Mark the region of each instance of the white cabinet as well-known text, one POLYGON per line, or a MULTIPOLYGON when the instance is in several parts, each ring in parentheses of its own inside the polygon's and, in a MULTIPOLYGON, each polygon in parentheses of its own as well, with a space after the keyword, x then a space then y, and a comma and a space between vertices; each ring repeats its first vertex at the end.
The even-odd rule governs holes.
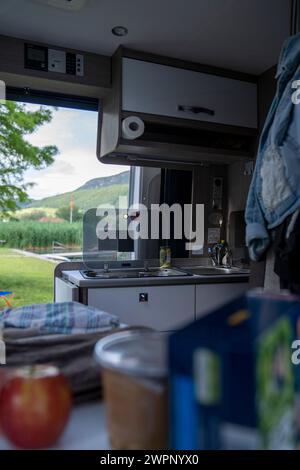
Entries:
POLYGON ((227 283, 221 284, 202 284, 196 285, 196 319, 198 319, 210 312, 214 309, 219 307, 232 300, 245 292, 249 287, 249 283, 227 283))
MULTIPOLYGON (((128 287, 102 287, 88 288, 87 303, 99 309, 118 316, 121 322, 133 326, 144 326, 163 331, 172 331, 192 322, 245 292, 250 287, 247 282, 231 283, 227 283, 153 286, 128 287)), ((64 279, 55 278, 55 302, 74 301, 79 301, 79 293, 81 288, 64 279)))
POLYGON ((67 302, 78 301, 79 297, 79 288, 73 284, 65 280, 64 280, 57 277, 55 279, 55 302, 67 302))
POLYGON ((123 72, 122 88, 123 100, 122 107, 123 111, 147 113, 164 116, 205 121, 215 123, 252 128, 257 128, 257 85, 254 83, 170 66, 128 58, 123 58, 122 74, 123 72), (204 108, 200 112, 194 113, 189 110, 185 110, 185 107, 191 107, 204 108))
POLYGON ((88 290, 88 304, 118 316, 121 322, 131 325, 140 325, 150 327, 162 331, 167 331, 174 330, 195 320, 195 285, 177 285, 175 286, 124 287, 108 288, 94 288, 88 290))

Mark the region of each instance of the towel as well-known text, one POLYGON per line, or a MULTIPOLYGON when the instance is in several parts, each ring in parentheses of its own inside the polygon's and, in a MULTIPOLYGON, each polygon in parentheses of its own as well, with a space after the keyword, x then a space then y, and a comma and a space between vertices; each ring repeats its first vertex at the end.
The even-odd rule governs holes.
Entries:
POLYGON ((94 346, 100 338, 124 328, 119 322, 117 317, 92 307, 85 306, 74 302, 33 305, 10 309, 0 312, 0 321, 2 325, 2 332, 6 347, 7 367, 17 367, 26 365, 51 363, 57 366, 63 372, 70 382, 75 402, 82 402, 101 396, 101 379, 99 367, 93 357, 94 346))
POLYGON ((0 321, 5 328, 35 329, 41 334, 53 333, 64 334, 75 334, 80 333, 93 332, 111 328, 119 325, 118 317, 99 310, 93 307, 88 306, 75 302, 63 302, 59 303, 37 304, 25 306, 13 309, 7 307, 0 315, 0 321))

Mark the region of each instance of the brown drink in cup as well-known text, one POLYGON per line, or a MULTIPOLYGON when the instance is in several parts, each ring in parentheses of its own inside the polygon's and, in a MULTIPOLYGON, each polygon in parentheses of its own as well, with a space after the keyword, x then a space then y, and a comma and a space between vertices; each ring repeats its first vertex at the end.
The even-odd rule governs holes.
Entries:
POLYGON ((96 358, 102 368, 102 376, 105 400, 107 408, 107 418, 111 444, 114 449, 131 450, 148 449, 167 449, 167 382, 166 359, 166 335, 154 332, 124 331, 109 336, 99 341, 96 346, 95 351, 96 358))

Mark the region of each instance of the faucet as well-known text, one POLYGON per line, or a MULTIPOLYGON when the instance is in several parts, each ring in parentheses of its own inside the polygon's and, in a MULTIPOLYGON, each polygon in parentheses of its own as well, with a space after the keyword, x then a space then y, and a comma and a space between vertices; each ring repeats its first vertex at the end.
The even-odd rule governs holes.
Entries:
POLYGON ((149 262, 148 261, 144 261, 144 270, 145 272, 149 272, 150 271, 149 268, 149 262))
POLYGON ((108 263, 104 263, 103 267, 103 271, 106 273, 110 272, 109 271, 109 264, 108 263))
POLYGON ((221 242, 216 244, 211 248, 209 248, 208 252, 210 257, 212 261, 213 266, 218 267, 231 267, 232 265, 232 255, 227 243, 223 240, 221 242))
POLYGON ((225 254, 222 261, 224 267, 229 268, 231 268, 233 264, 232 257, 232 252, 230 248, 228 247, 227 246, 225 254))
POLYGON ((221 265, 220 256, 219 244, 217 244, 212 247, 213 248, 208 248, 208 253, 211 259, 213 266, 219 266, 221 265))

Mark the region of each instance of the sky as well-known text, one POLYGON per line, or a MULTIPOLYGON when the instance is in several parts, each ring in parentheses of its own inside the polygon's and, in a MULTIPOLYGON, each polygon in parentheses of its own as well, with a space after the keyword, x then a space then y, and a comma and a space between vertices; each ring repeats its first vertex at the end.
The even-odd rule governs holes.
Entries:
MULTIPOLYGON (((24 183, 36 183, 33 187, 28 190, 29 198, 38 199, 75 190, 89 180, 93 178, 117 174, 129 168, 122 166, 103 164, 99 162, 96 156, 97 126, 97 112, 62 108, 58 108, 57 111, 53 111, 53 118, 51 122, 42 126, 33 134, 26 137, 29 142, 37 146, 54 145, 58 146, 59 152, 53 164, 42 170, 37 170, 29 169, 24 174, 24 183)), ((33 110, 37 108, 37 105, 27 104, 28 109, 33 110)))

